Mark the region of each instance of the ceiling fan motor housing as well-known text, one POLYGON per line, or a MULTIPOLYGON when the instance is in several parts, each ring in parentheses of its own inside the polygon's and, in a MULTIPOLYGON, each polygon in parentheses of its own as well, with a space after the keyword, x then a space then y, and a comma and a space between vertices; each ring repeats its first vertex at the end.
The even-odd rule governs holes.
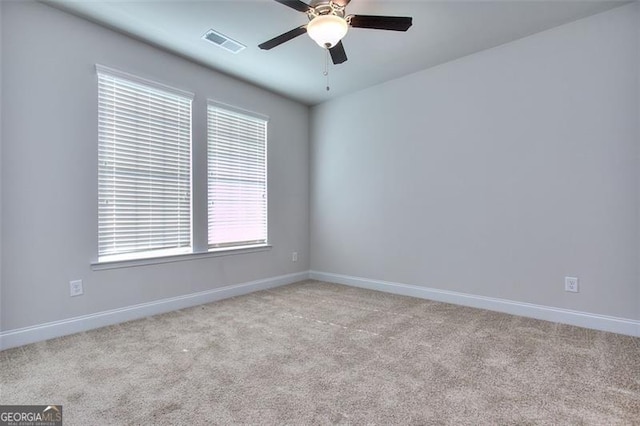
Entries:
POLYGON ((311 22, 314 19, 319 16, 330 15, 334 15, 344 19, 345 13, 345 7, 335 3, 332 1, 321 1, 319 2, 313 2, 310 9, 307 12, 308 17, 311 22))

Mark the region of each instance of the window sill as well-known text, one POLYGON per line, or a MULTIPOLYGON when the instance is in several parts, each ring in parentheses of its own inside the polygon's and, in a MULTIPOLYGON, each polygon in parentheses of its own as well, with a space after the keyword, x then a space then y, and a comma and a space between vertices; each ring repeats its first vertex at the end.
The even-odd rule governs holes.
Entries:
POLYGON ((245 246, 232 248, 212 249, 206 252, 177 254, 157 257, 110 261, 96 262, 91 262, 91 269, 95 271, 143 266, 194 260, 233 255, 261 252, 271 250, 272 245, 263 245, 245 246))

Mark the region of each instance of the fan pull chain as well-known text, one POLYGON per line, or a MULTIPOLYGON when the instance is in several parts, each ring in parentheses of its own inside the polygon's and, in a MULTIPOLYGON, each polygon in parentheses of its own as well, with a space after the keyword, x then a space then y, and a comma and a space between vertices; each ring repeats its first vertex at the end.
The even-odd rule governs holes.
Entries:
POLYGON ((325 62, 325 66, 323 74, 326 78, 326 90, 328 91, 330 90, 329 81, 329 54, 330 56, 329 51, 328 49, 324 49, 326 50, 325 62))

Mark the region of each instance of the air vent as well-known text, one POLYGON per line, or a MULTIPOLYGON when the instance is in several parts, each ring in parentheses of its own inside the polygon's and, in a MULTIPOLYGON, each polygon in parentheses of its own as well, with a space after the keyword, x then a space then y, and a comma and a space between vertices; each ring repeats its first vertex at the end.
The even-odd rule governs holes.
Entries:
POLYGON ((246 48, 246 46, 216 31, 211 29, 202 36, 203 39, 208 41, 230 52, 235 54, 241 51, 246 48))

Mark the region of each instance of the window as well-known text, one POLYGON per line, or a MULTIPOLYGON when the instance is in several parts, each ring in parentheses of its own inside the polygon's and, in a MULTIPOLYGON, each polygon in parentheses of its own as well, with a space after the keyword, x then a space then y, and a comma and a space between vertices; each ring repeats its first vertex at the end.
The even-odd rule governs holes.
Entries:
POLYGON ((193 95, 98 66, 99 163, 98 214, 98 261, 121 260, 191 252, 191 106, 193 95))
POLYGON ((209 103, 208 108, 208 243, 209 249, 267 244, 267 165, 266 150, 267 120, 263 117, 209 103))
POLYGON ((207 186, 196 185, 197 193, 192 194, 192 176, 200 176, 200 164, 192 162, 192 108, 193 94, 97 65, 98 85, 98 249, 97 264, 104 263, 104 267, 116 267, 121 260, 139 264, 163 262, 162 257, 186 254, 214 256, 227 249, 267 250, 267 117, 209 101, 207 108, 207 139, 193 141, 207 145, 207 186), (196 202, 196 217, 203 217, 207 207, 208 223, 193 222, 193 200, 204 201, 206 196, 208 204, 196 202))

